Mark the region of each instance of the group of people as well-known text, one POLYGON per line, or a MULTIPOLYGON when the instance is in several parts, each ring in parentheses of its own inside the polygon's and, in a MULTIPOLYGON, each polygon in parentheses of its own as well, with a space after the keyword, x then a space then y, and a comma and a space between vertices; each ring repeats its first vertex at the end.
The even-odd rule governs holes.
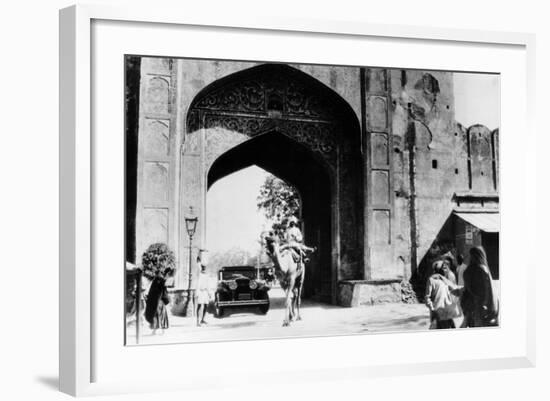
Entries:
MULTIPOLYGON (((469 254, 469 262, 466 266, 462 255, 458 255, 456 262, 452 254, 448 252, 433 263, 426 284, 425 301, 430 313, 430 329, 443 329, 456 328, 456 320, 463 318, 459 327, 481 327, 498 325, 498 301, 493 289, 492 278, 488 265, 486 254, 482 246, 471 247, 469 254)), ((145 310, 145 317, 155 335, 158 329, 163 331, 169 327, 167 307, 169 300, 165 278, 158 274, 152 281, 148 292, 145 310)), ((194 302, 195 306, 196 326, 201 326, 207 324, 205 319, 208 305, 213 298, 212 283, 206 272, 206 261, 199 255, 196 260, 201 269, 197 278, 194 302)), ((286 247, 295 250, 297 254, 303 255, 306 251, 313 250, 303 245, 303 238, 296 219, 291 219, 288 225, 286 235, 286 247)))
MULTIPOLYGON (((152 279, 146 298, 144 318, 148 323, 153 335, 160 329, 160 334, 164 334, 164 330, 169 329, 169 322, 167 306, 170 302, 166 281, 166 278, 159 274, 152 279)), ((196 283, 196 288, 194 294, 194 300, 193 307, 195 308, 196 324, 199 327, 207 324, 206 319, 207 308, 209 303, 213 298, 213 288, 211 280, 206 271, 206 261, 199 255, 196 262, 199 266, 199 272, 196 283)))
POLYGON ((488 265, 486 254, 482 246, 471 247, 469 254, 469 264, 465 264, 462 255, 458 255, 457 260, 458 266, 455 267, 453 255, 449 252, 445 254, 432 264, 432 271, 429 275, 426 285, 425 301, 430 313, 430 329, 447 329, 456 327, 455 320, 464 317, 459 327, 482 327, 498 325, 498 301, 493 289, 492 278, 488 265))

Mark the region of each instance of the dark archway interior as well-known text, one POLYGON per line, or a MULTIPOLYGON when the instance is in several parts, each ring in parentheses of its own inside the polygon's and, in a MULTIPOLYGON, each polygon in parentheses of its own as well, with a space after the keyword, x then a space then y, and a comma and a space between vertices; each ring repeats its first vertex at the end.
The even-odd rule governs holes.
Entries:
POLYGON ((223 177, 250 166, 255 165, 294 185, 300 193, 302 201, 302 215, 305 240, 308 245, 317 247, 318 251, 313 255, 306 271, 307 275, 304 284, 304 296, 327 302, 331 302, 331 195, 330 180, 327 168, 322 161, 317 158, 313 152, 283 134, 276 132, 271 132, 251 139, 221 155, 213 164, 208 173, 208 188, 223 177))
POLYGON ((126 208, 125 212, 126 256, 125 260, 134 263, 136 262, 136 221, 137 187, 138 141, 139 121, 139 112, 140 74, 141 58, 137 56, 125 56, 125 166, 126 170, 125 183, 125 198, 126 208))

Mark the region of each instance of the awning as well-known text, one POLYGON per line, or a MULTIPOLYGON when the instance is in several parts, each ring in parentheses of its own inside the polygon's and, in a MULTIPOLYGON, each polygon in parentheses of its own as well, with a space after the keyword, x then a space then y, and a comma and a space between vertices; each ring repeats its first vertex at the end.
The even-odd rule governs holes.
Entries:
POLYGON ((496 212, 471 212, 467 213, 459 212, 455 212, 454 214, 465 221, 485 232, 491 233, 495 233, 500 231, 500 213, 496 212))

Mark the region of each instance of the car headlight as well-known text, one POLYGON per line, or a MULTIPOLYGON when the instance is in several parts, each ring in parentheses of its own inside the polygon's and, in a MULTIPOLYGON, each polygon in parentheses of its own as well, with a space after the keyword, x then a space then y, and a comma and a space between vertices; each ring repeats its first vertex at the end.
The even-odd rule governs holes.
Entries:
POLYGON ((258 286, 257 282, 252 280, 249 283, 249 288, 253 290, 257 288, 258 286))
POLYGON ((236 290, 238 286, 236 281, 231 281, 228 285, 229 289, 232 290, 236 290))

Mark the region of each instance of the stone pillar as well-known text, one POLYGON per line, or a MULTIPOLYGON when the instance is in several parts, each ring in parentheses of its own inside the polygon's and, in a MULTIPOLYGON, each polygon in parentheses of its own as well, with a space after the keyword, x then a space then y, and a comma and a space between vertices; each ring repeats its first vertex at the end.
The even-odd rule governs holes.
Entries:
POLYGON ((175 147, 175 123, 176 109, 175 105, 176 79, 177 69, 171 59, 151 58, 143 58, 141 62, 141 71, 137 173, 136 228, 136 262, 140 264, 142 254, 150 244, 160 242, 165 243, 173 250, 177 248, 176 228, 171 226, 168 222, 173 221, 176 201, 172 183, 174 176, 174 155, 177 151, 175 147))
POLYGON ((189 268, 192 268, 192 281, 198 270, 195 263, 198 251, 202 246, 206 222, 205 219, 205 197, 206 191, 204 161, 204 142, 205 128, 200 128, 193 132, 185 132, 183 144, 181 150, 181 178, 179 191, 180 195, 179 205, 180 209, 180 214, 179 223, 181 237, 179 246, 180 260, 180 272, 178 280, 178 286, 185 289, 189 288, 189 268), (191 207, 194 215, 198 220, 195 233, 193 237, 192 250, 189 249, 189 238, 186 228, 185 218, 190 212, 191 207), (189 266, 189 252, 191 252, 191 266, 189 266))
POLYGON ((365 254, 365 265, 364 280, 392 279, 395 275, 392 240, 393 232, 393 202, 392 189, 393 174, 391 144, 392 140, 389 102, 391 101, 390 87, 390 75, 387 69, 373 68, 366 68, 362 76, 364 80, 362 87, 364 91, 363 95, 363 105, 364 165, 366 198, 365 207, 365 246, 369 249, 365 254))

